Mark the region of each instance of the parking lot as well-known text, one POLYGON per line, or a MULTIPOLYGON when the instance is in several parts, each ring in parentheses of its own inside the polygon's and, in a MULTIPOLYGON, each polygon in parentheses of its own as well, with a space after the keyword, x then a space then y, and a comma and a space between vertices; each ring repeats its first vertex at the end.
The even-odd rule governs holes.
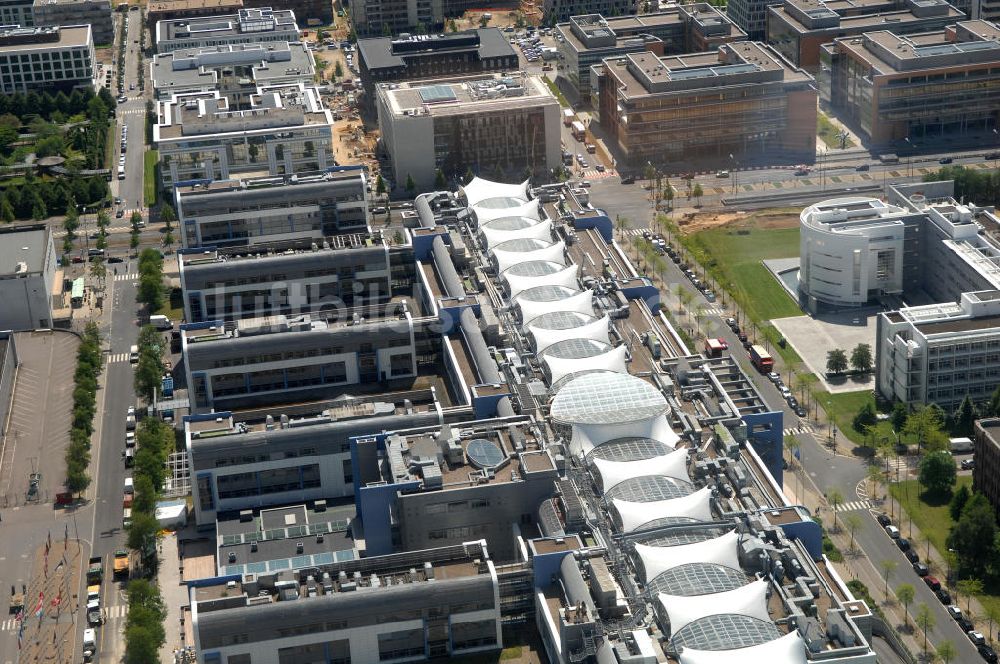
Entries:
POLYGON ((0 490, 5 505, 21 505, 27 500, 29 478, 32 471, 41 473, 37 498, 40 503, 51 502, 64 477, 64 451, 67 445, 72 406, 73 378, 78 338, 68 331, 18 332, 15 337, 20 364, 17 371, 14 395, 3 458, 0 462, 0 490))

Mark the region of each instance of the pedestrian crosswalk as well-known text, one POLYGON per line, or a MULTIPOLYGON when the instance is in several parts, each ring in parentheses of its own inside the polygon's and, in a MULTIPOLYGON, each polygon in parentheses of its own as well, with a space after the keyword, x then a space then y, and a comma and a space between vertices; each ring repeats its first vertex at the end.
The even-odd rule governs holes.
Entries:
POLYGON ((146 113, 145 109, 141 107, 137 108, 119 109, 119 115, 145 115, 146 113))
POLYGON ((650 232, 650 228, 630 228, 625 230, 625 234, 628 236, 641 237, 645 233, 650 232))
POLYGON ((837 505, 835 511, 838 512, 865 510, 872 509, 872 502, 868 500, 859 500, 844 503, 837 505))
POLYGON ((812 425, 804 423, 799 425, 801 426, 790 428, 785 428, 783 433, 786 435, 794 435, 808 433, 812 433, 816 430, 812 425))
POLYGON ((124 363, 129 361, 129 353, 111 353, 106 356, 108 363, 124 363))
POLYGON ((723 316, 727 313, 724 308, 718 307, 706 307, 700 310, 704 315, 709 316, 723 316))
POLYGON ((113 606, 106 608, 106 619, 124 618, 127 614, 127 605, 123 604, 113 606))
POLYGON ((607 169, 603 172, 600 172, 592 168, 583 170, 583 177, 591 179, 598 179, 610 177, 617 174, 616 169, 607 169))
POLYGON ((137 281, 139 277, 138 273, 133 272, 129 273, 118 274, 114 275, 114 281, 137 281))

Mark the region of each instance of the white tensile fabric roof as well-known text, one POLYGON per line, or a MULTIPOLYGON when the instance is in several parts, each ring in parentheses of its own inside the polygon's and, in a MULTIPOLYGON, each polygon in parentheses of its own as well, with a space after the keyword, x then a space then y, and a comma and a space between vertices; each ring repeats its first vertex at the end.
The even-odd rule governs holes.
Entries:
POLYGON ((629 533, 654 520, 669 517, 685 517, 694 518, 704 522, 712 519, 710 504, 711 491, 710 487, 705 487, 685 497, 642 503, 613 499, 612 502, 621 519, 623 533, 629 533))
POLYGON ((566 329, 543 329, 529 324, 528 329, 534 341, 536 354, 541 352, 556 342, 568 339, 585 338, 610 343, 609 329, 610 318, 606 315, 601 318, 578 327, 566 329))
POLYGON ((720 614, 737 614, 771 622, 767 607, 767 594, 768 584, 766 580, 761 579, 735 589, 719 593, 691 596, 680 596, 658 593, 658 600, 669 617, 671 634, 675 635, 685 626, 703 617, 720 614))
POLYGON ((480 231, 485 239, 487 250, 504 242, 514 239, 526 238, 547 240, 551 241, 552 231, 552 225, 550 220, 544 220, 527 227, 513 230, 495 229, 488 227, 481 228, 480 231))
POLYGON ((630 422, 614 422, 606 424, 573 424, 570 451, 582 459, 596 447, 603 443, 619 438, 628 437, 650 438, 661 442, 673 448, 679 440, 679 435, 674 432, 665 415, 661 414, 656 416, 630 422))
POLYGON ((595 457, 592 462, 601 477, 602 489, 606 493, 619 484, 634 477, 649 476, 663 476, 690 481, 686 468, 688 453, 686 447, 667 454, 647 459, 632 461, 613 461, 595 457))
POLYGON ((484 200, 499 197, 510 197, 528 200, 528 180, 519 184, 511 184, 496 182, 478 177, 474 177, 470 182, 463 187, 468 206, 473 206, 484 200))
POLYGON ((558 272, 537 276, 527 276, 503 274, 503 278, 509 287, 511 300, 524 290, 536 286, 545 284, 564 285, 569 287, 578 288, 578 265, 572 264, 558 272))
POLYGON ((470 208, 474 213, 478 223, 481 225, 486 223, 491 220, 504 217, 519 216, 535 219, 540 219, 539 204, 537 200, 532 200, 515 207, 495 208, 481 207, 471 206, 470 208))
POLYGON ((492 253, 497 264, 497 268, 500 272, 515 264, 529 261, 540 260, 556 262, 566 265, 565 252, 565 242, 561 240, 544 247, 529 251, 508 251, 500 249, 494 249, 492 253))
POLYGON ((584 358, 564 358, 544 356, 544 360, 549 370, 551 384, 570 374, 586 371, 614 371, 620 373, 627 372, 625 360, 626 354, 626 347, 622 345, 602 354, 584 358))
POLYGON ((690 648, 682 648, 680 654, 680 664, 732 664, 737 661, 741 664, 807 664, 805 645, 797 630, 777 639, 758 645, 744 648, 716 651, 697 650, 690 648))
POLYGON ((740 570, 737 549, 739 535, 733 530, 721 536, 695 543, 666 547, 659 547, 635 543, 635 550, 643 564, 645 581, 650 581, 663 572, 678 566, 690 563, 713 563, 740 570))
POLYGON ((565 312, 570 311, 590 315, 594 315, 593 298, 593 291, 588 289, 576 293, 568 297, 558 300, 541 302, 518 298, 516 303, 521 313, 521 319, 526 324, 538 316, 552 312, 565 312))

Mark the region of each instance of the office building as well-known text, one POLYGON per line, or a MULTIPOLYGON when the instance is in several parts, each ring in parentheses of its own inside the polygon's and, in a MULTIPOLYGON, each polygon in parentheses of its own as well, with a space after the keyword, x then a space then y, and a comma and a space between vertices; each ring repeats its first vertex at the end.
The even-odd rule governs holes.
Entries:
POLYGON ((369 36, 398 34, 402 37, 404 32, 414 33, 421 31, 418 26, 433 34, 436 30, 442 31, 446 19, 450 17, 456 18, 461 17, 466 10, 482 8, 482 4, 472 0, 359 0, 350 4, 352 24, 360 34, 369 36))
POLYGON ((355 442, 355 503, 364 527, 368 555, 379 555, 396 550, 415 551, 482 538, 488 542, 493 557, 500 562, 518 559, 517 534, 537 532, 539 506, 552 496, 559 473, 540 431, 524 417, 520 422, 508 418, 431 427, 419 431, 372 436, 355 442))
POLYGON ((558 24, 555 29, 562 38, 557 47, 563 63, 558 75, 564 77, 583 103, 590 102, 593 92, 590 76, 591 68, 605 59, 636 52, 649 51, 657 55, 675 54, 715 50, 722 44, 745 39, 745 34, 717 9, 706 3, 695 3, 676 7, 657 13, 606 18, 597 14, 572 16, 567 23, 558 24))
POLYGON ((899 5, 879 0, 872 2, 858 2, 854 0, 784 0, 783 5, 768 7, 767 42, 795 65, 814 71, 819 70, 821 46, 836 39, 856 36, 870 31, 890 29, 893 34, 900 35, 943 30, 946 26, 965 19, 965 15, 944 0, 907 0, 899 5))
POLYGON ((401 400, 398 404, 386 401, 393 395, 379 395, 370 399, 351 398, 313 404, 302 404, 270 410, 216 412, 187 417, 184 422, 185 442, 192 479, 192 495, 195 519, 199 529, 214 526, 220 514, 255 508, 310 500, 335 499, 354 495, 354 485, 350 441, 354 436, 440 424, 440 415, 430 392, 427 403, 414 403, 413 393, 408 393, 411 399, 409 409, 401 400), (251 457, 244 453, 249 447, 258 450, 251 457))
POLYGON ((199 49, 209 47, 244 44, 259 45, 271 43, 296 42, 300 40, 295 12, 285 9, 272 9, 268 7, 259 9, 247 8, 239 9, 236 14, 194 17, 159 21, 155 29, 155 42, 157 52, 162 54, 177 50, 199 49))
POLYGON ((236 407, 265 406, 296 400, 321 399, 340 395, 352 386, 387 384, 394 380, 412 378, 416 375, 417 334, 423 339, 429 332, 430 320, 415 324, 407 300, 381 306, 370 305, 362 309, 363 316, 340 310, 328 315, 320 313, 242 319, 228 324, 222 321, 188 324, 182 332, 182 348, 188 380, 190 405, 192 413, 227 410, 236 407))
POLYGON ((437 169, 448 175, 463 174, 470 168, 478 172, 493 173, 499 170, 520 177, 526 172, 545 173, 561 164, 560 145, 561 108, 552 91, 537 77, 518 72, 419 83, 383 84, 378 85, 376 104, 383 145, 390 159, 397 184, 401 186, 411 176, 418 190, 432 189, 437 169))
POLYGON ((34 0, 32 8, 35 27, 56 27, 64 25, 77 25, 90 24, 93 41, 98 45, 111 45, 114 39, 114 30, 110 0, 34 0))
POLYGON ((543 0, 543 15, 546 24, 566 22, 577 16, 592 15, 599 15, 608 17, 631 16, 638 18, 639 0, 543 0))
POLYGON ((877 320, 876 353, 877 390, 885 398, 902 401, 905 405, 938 404, 948 412, 955 411, 967 395, 976 403, 985 403, 1000 385, 1000 290, 963 293, 959 302, 908 307, 879 315, 877 320))
MULTIPOLYGON (((240 247, 289 240, 312 240, 322 244, 324 238, 340 234, 367 231, 368 179, 360 166, 339 166, 312 174, 187 183, 174 187, 174 204, 181 229, 181 240, 185 248, 209 246, 216 247, 240 247)), ((189 315, 185 318, 189 321, 202 320, 189 315)))
POLYGON ((56 268, 58 264, 51 233, 45 225, 0 229, 0 330, 21 331, 52 327, 52 296, 56 268))
POLYGON ((156 24, 167 20, 196 18, 206 16, 220 16, 235 15, 243 6, 243 0, 151 0, 146 7, 146 18, 147 24, 155 36, 156 24))
POLYGON ((33 0, 0 0, 0 25, 5 26, 10 26, 33 27, 33 0))
POLYGON ((833 108, 848 118, 873 145, 899 144, 905 140, 988 132, 997 127, 1000 104, 1000 27, 986 20, 960 21, 945 29, 913 36, 902 36, 886 30, 867 32, 856 38, 840 38, 822 48, 820 82, 833 108), (936 82, 931 86, 926 85, 928 80, 936 82))
POLYGON ((598 80, 600 122, 632 166, 679 161, 699 163, 718 168, 736 168, 742 160, 754 158, 791 163, 815 160, 817 90, 810 74, 791 66, 771 48, 758 42, 735 42, 723 45, 715 52, 660 57, 649 53, 635 53, 602 62, 598 80))
POLYGON ((994 418, 989 418, 977 421, 974 428, 975 462, 973 469, 973 491, 981 493, 987 498, 995 511, 1000 511, 1000 419, 994 418))
MULTIPOLYGON (((324 563, 309 571, 265 571, 234 581, 190 586, 192 628, 200 663, 252 662, 263 664, 289 664, 293 662, 329 662, 367 664, 390 661, 417 661, 432 657, 456 657, 499 651, 502 645, 498 575, 485 542, 471 540, 466 543, 417 552, 324 563)), ((238 522, 228 529, 245 541, 256 535, 263 541, 255 549, 260 552, 268 545, 283 545, 293 558, 297 545, 305 549, 309 537, 298 543, 293 536, 271 543, 257 525, 284 532, 308 517, 302 513, 306 508, 263 511, 259 521, 238 522)), ((248 543, 240 549, 250 551, 248 543)))
POLYGON ((748 39, 762 41, 766 39, 767 21, 767 12, 769 7, 780 6, 784 0, 730 0, 726 6, 726 12, 730 19, 747 34, 748 39))
POLYGON ((390 248, 366 235, 337 235, 318 242, 314 251, 309 247, 294 249, 290 243, 276 242, 249 247, 214 250, 185 250, 180 259, 180 280, 184 295, 185 320, 192 322, 256 318, 280 314, 291 315, 319 310, 330 312, 388 303, 393 294, 393 283, 401 285, 412 281, 402 272, 413 267, 405 262, 412 259, 412 252, 403 247, 390 248))
POLYGON ((301 42, 272 42, 261 44, 235 44, 176 50, 154 56, 149 70, 156 98, 160 100, 169 100, 173 95, 210 92, 219 88, 230 98, 246 100, 260 88, 266 86, 313 83, 315 75, 315 62, 312 52, 301 42))
POLYGON ((94 83, 94 44, 89 24, 71 26, 35 28, 0 27, 0 93, 9 94, 19 92, 24 93, 46 89, 70 90, 76 87, 91 87, 94 83))
MULTIPOLYGON (((8 421, 13 403, 16 374, 19 361, 16 348, 15 335, 12 330, 0 331, 0 421, 8 421)), ((1 441, 11 432, 5 431, 0 436, 1 441)))
POLYGON ((383 82, 397 83, 409 80, 494 72, 516 71, 519 67, 518 57, 502 32, 497 27, 436 35, 419 35, 398 38, 380 37, 359 40, 357 46, 360 77, 368 99, 373 104, 376 84, 383 82))
MULTIPOLYGON (((313 26, 318 25, 330 25, 334 22, 333 15, 333 4, 324 0, 286 0, 281 5, 282 9, 291 11, 303 25, 313 26)), ((265 9, 270 9, 274 4, 272 0, 244 0, 244 6, 248 8, 265 9)))
POLYGON ((1000 21, 1000 1, 996 0, 979 0, 979 2, 972 2, 970 17, 995 22, 1000 21))
POLYGON ((224 180, 240 177, 282 175, 318 171, 333 166, 332 145, 333 116, 323 103, 317 88, 299 84, 260 87, 250 96, 246 105, 239 105, 220 91, 174 95, 171 99, 158 102, 158 121, 153 128, 153 142, 159 154, 162 186, 167 190, 175 184, 191 180, 224 180))

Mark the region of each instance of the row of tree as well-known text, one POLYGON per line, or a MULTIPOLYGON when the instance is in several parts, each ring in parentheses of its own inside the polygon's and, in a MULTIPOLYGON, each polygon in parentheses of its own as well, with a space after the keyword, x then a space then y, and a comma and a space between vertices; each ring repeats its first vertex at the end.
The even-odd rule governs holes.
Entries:
POLYGON ((86 490, 90 483, 89 471, 91 439, 94 428, 93 424, 96 408, 97 377, 101 370, 101 359, 100 336, 96 324, 92 322, 85 327, 77 355, 77 365, 74 376, 73 407, 70 434, 70 442, 65 455, 67 488, 71 493, 78 494, 86 490))
POLYGON ((989 170, 983 171, 962 166, 944 166, 937 171, 924 176, 923 181, 928 182, 950 180, 954 181, 954 194, 957 199, 981 205, 1000 202, 1000 170, 989 170))
POLYGON ((152 401, 155 390, 159 389, 165 368, 162 359, 164 348, 162 335, 152 325, 145 325, 140 330, 137 343, 139 356, 137 365, 134 373, 134 385, 136 394, 148 401, 152 401))
POLYGON ((155 515, 156 504, 160 497, 163 485, 166 479, 166 462, 174 447, 174 436, 172 428, 157 417, 147 417, 140 422, 136 432, 136 450, 133 475, 134 489, 134 498, 132 506, 132 519, 127 531, 129 547, 141 553, 147 567, 155 567, 155 539, 159 528, 155 515))
POLYGON ((832 374, 842 374, 850 367, 860 373, 866 373, 872 370, 874 360, 871 345, 864 343, 859 343, 852 351, 849 358, 844 349, 836 348, 827 352, 827 371, 832 374))
POLYGON ((73 89, 69 94, 62 91, 53 93, 42 91, 19 92, 0 96, 0 116, 9 114, 17 118, 24 124, 29 124, 36 117, 46 120, 57 120, 61 117, 67 118, 76 115, 86 113, 90 115, 92 99, 99 99, 105 108, 105 116, 116 107, 116 101, 109 91, 102 86, 97 94, 91 87, 73 89))
POLYGON ((34 219, 41 220, 77 205, 91 206, 98 204, 107 198, 109 192, 107 182, 101 176, 45 179, 36 177, 29 172, 22 183, 5 187, 0 197, 0 219, 7 223, 17 220, 34 219))
POLYGON ((138 302, 145 305, 150 313, 156 312, 163 304, 164 298, 163 275, 163 257, 160 251, 154 248, 145 248, 140 252, 138 264, 139 279, 136 297, 138 302))
POLYGON ((164 643, 166 637, 164 624, 167 612, 158 587, 155 582, 144 579, 134 579, 129 582, 127 590, 129 606, 124 634, 126 647, 124 660, 126 664, 146 664, 160 661, 159 650, 164 643))

